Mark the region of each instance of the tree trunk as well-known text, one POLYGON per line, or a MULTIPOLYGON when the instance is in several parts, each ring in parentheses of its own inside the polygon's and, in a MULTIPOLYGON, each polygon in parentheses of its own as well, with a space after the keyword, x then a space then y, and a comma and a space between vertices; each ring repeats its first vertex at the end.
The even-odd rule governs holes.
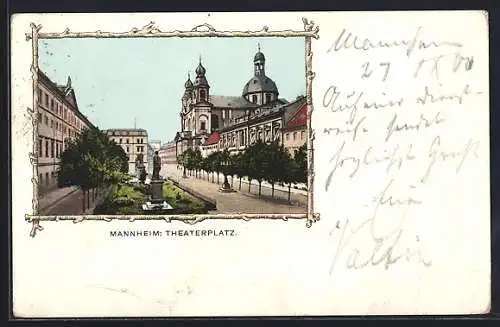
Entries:
POLYGON ((250 191, 251 189, 251 179, 250 178, 246 179, 248 180, 248 192, 251 193, 250 191))
POLYGON ((259 181, 259 195, 258 193, 260 199, 261 196, 261 185, 262 181, 259 181))
POLYGON ((82 189, 82 213, 85 212, 85 191, 86 190, 82 189))
POLYGON ((291 183, 289 183, 288 190, 288 202, 290 202, 291 194, 291 183))
POLYGON ((241 190, 241 187, 242 179, 240 175, 239 180, 239 190, 241 190))
POLYGON ((274 198, 274 185, 275 185, 273 181, 272 186, 272 198, 274 198))
POLYGON ((87 190, 87 209, 91 208, 90 207, 90 190, 87 190))
POLYGON ((217 184, 221 183, 220 182, 220 174, 221 173, 217 172, 217 184))

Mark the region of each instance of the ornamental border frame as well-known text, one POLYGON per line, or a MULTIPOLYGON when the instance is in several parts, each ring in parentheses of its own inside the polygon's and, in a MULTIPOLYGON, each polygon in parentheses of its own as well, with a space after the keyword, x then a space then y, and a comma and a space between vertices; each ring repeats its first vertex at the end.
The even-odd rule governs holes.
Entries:
POLYGON ((92 32, 73 32, 68 28, 61 32, 40 32, 42 28, 41 24, 30 23, 31 33, 26 33, 26 41, 32 41, 32 58, 31 71, 33 99, 32 108, 26 108, 33 127, 33 133, 32 137, 33 147, 29 155, 33 175, 31 180, 33 185, 32 214, 25 214, 25 220, 32 225, 30 236, 35 238, 37 231, 43 231, 40 221, 73 221, 73 223, 79 223, 85 220, 99 221, 126 220, 132 222, 136 220, 164 220, 169 223, 176 220, 192 225, 207 219, 240 219, 246 221, 254 219, 280 219, 286 221, 290 219, 306 219, 306 227, 310 228, 312 224, 320 219, 320 215, 314 212, 313 190, 314 184, 314 155, 313 146, 315 134, 311 127, 311 116, 313 111, 312 92, 312 84, 315 74, 312 70, 312 58, 313 54, 311 48, 312 38, 319 39, 319 28, 313 21, 303 17, 302 21, 304 26, 304 31, 285 30, 279 31, 271 31, 267 25, 260 30, 250 31, 217 31, 213 26, 206 23, 196 26, 188 31, 175 30, 171 31, 161 31, 152 20, 141 28, 133 28, 128 31, 120 32, 107 32, 99 30, 92 32), (38 215, 39 208, 38 189, 39 182, 38 175, 38 94, 36 90, 38 83, 38 39, 84 38, 146 38, 148 37, 305 37, 305 50, 307 121, 307 137, 308 197, 306 214, 247 214, 243 213, 231 214, 204 214, 182 215, 45 215, 38 215))

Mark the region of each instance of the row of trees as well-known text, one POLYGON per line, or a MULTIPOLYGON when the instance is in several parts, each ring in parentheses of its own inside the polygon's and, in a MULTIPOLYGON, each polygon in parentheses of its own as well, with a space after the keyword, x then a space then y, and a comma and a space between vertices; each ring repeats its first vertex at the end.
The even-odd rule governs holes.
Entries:
POLYGON ((97 129, 86 129, 80 133, 77 137, 69 141, 66 148, 62 153, 58 173, 58 181, 59 187, 72 186, 77 186, 83 191, 83 210, 85 210, 85 197, 87 200, 87 207, 90 207, 90 190, 94 190, 92 195, 95 199, 95 191, 101 189, 105 186, 118 183, 128 178, 128 156, 120 146, 110 139, 102 132, 97 129))
POLYGON ((274 189, 276 183, 288 184, 288 199, 290 202, 291 185, 295 183, 307 183, 307 149, 305 144, 295 152, 293 156, 278 142, 266 143, 259 141, 248 147, 244 151, 237 154, 232 154, 227 150, 213 152, 206 157, 203 157, 199 149, 188 149, 181 154, 178 159, 178 163, 183 166, 185 176, 186 170, 193 173, 198 178, 201 171, 205 171, 208 179, 212 174, 212 182, 214 182, 214 173, 217 177, 217 183, 219 183, 219 175, 223 174, 226 181, 228 176, 237 176, 239 179, 239 189, 241 189, 241 184, 242 178, 248 178, 248 189, 250 192, 251 181, 256 180, 259 185, 259 189, 258 193, 260 198, 261 194, 262 181, 266 181, 272 185, 272 195, 274 198, 274 189))

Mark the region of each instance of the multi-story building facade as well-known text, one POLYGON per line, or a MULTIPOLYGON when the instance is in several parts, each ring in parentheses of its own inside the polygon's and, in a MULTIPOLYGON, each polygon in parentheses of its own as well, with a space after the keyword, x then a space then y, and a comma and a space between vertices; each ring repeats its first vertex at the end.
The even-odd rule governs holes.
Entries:
POLYGON ((159 155, 161 159, 162 164, 174 164, 177 162, 176 157, 176 143, 173 141, 164 144, 160 147, 159 151, 159 155))
POLYGON ((61 154, 67 146, 67 142, 71 139, 76 137, 78 133, 87 128, 96 128, 79 110, 77 102, 75 92, 71 84, 71 78, 68 77, 66 85, 59 85, 49 79, 49 77, 40 70, 38 70, 38 82, 37 89, 38 95, 37 111, 38 117, 38 165, 39 188, 40 196, 51 190, 57 188, 57 173, 59 166, 61 154))
POLYGON ((150 140, 148 143, 151 147, 153 151, 158 151, 160 149, 161 145, 161 141, 159 140, 150 140))
POLYGON ((296 118, 299 112, 303 112, 307 108, 305 98, 300 96, 293 102, 285 104, 278 104, 274 106, 264 106, 257 109, 248 115, 238 117, 227 122, 223 128, 213 133, 201 146, 202 154, 207 155, 215 151, 227 149, 232 153, 242 151, 248 146, 254 144, 257 140, 261 140, 267 143, 276 141, 283 145, 293 154, 294 149, 299 147, 306 142, 305 137, 292 143, 288 141, 290 130, 283 128, 287 126, 292 126, 305 129, 306 125, 305 123, 299 126, 296 118))
POLYGON ((293 113, 285 123, 283 133, 284 131, 283 146, 288 150, 291 155, 294 155, 295 151, 299 149, 302 145, 306 144, 307 140, 307 136, 308 131, 307 126, 307 105, 304 100, 302 105, 293 113))
MULTIPOLYGON (((268 142, 276 140, 284 145, 284 128, 288 123, 301 109, 307 107, 305 97, 299 95, 293 103, 279 97, 279 92, 276 84, 265 72, 265 56, 259 49, 254 58, 254 75, 244 86, 241 96, 222 96, 210 94, 210 87, 206 75, 206 70, 201 61, 196 69, 196 77, 193 84, 189 77, 184 86, 185 90, 182 100, 181 116, 181 130, 174 139, 177 145, 177 155, 190 148, 200 148, 204 157, 211 152, 227 148, 234 152, 239 151, 252 144, 258 139, 268 142)), ((289 147, 296 147, 295 143, 289 143, 289 147)))
POLYGON ((139 172, 136 170, 137 160, 142 158, 142 162, 144 165, 147 172, 149 163, 148 154, 148 134, 145 129, 135 128, 117 128, 115 129, 110 129, 104 130, 108 137, 116 143, 120 145, 128 156, 129 160, 129 174, 135 175, 139 172))

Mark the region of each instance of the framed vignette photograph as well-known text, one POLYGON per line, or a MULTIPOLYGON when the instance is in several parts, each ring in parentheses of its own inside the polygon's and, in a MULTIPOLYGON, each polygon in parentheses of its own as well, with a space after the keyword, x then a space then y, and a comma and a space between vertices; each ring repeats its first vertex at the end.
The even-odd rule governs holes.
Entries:
POLYGON ((308 227, 319 217, 312 210, 313 159, 310 126, 312 67, 311 38, 318 36, 313 24, 303 17, 304 31, 270 31, 267 26, 258 31, 217 31, 208 24, 199 25, 188 31, 161 31, 152 22, 139 29, 123 32, 72 32, 68 29, 58 33, 43 32, 43 26, 32 24, 26 38, 32 42, 33 51, 32 76, 34 89, 32 118, 34 138, 32 155, 33 173, 33 215, 27 215, 27 220, 33 224, 31 236, 41 229, 40 221, 81 220, 181 220, 193 223, 208 219, 305 219, 308 227), (208 82, 209 74, 202 61, 204 48, 207 54, 204 60, 214 62, 221 72, 217 78, 229 86, 243 80, 240 94, 216 95, 217 87, 208 82), (268 70, 272 72, 273 60, 285 83, 291 75, 296 83, 288 86, 288 98, 281 97, 277 84, 266 72, 266 58, 261 47, 262 41, 276 49, 275 59, 267 60, 268 70), (106 94, 104 83, 118 78, 122 55, 129 59, 123 79, 131 83, 106 94), (245 84, 243 75, 237 76, 235 68, 227 71, 227 62, 233 62, 235 67, 243 66, 242 53, 253 44, 255 54, 247 56, 248 65, 242 71, 251 77, 245 84), (174 86, 172 68, 183 67, 183 89, 174 86), (78 68, 73 75, 61 80, 60 74, 68 64, 78 68), (77 102, 77 83, 86 88, 87 99, 77 102), (142 93, 146 97, 135 104, 125 98, 126 93, 138 100, 142 93), (156 123, 157 135, 151 135, 146 126, 156 123), (174 104, 176 88, 180 94, 179 104, 174 104), (167 128, 161 120, 178 123, 167 128), (95 121, 101 121, 110 128, 100 128, 95 121), (156 96, 166 98, 159 104, 154 102, 156 96), (116 156, 103 154, 112 151, 116 148, 116 156), (130 57, 142 48, 138 58, 130 57), (184 52, 193 52, 190 61, 184 52), (108 65, 113 62, 119 64, 113 69, 108 65), (179 49, 172 53, 165 57, 170 49, 179 49), (96 115, 93 123, 89 115, 96 115), (116 123, 120 116, 124 123, 116 123), (151 53, 159 55, 154 60, 151 53), (104 76, 94 76, 99 71, 104 76))

